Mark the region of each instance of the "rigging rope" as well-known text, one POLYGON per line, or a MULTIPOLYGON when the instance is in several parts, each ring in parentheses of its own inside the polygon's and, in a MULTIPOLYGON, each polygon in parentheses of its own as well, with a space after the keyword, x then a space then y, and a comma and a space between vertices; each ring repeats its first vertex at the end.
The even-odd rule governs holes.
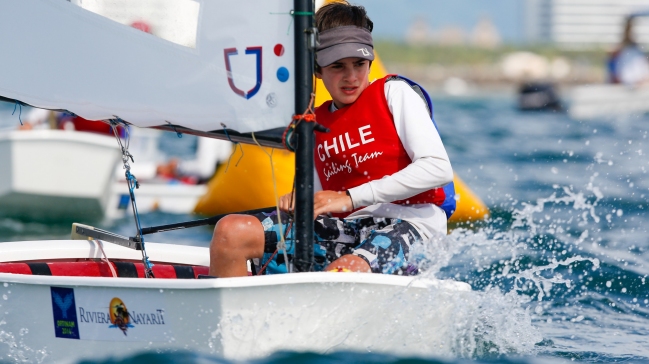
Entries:
POLYGON ((128 130, 128 127, 125 122, 118 118, 109 120, 108 122, 112 129, 122 153, 123 168, 126 170, 125 175, 129 190, 130 197, 137 233, 136 237, 140 241, 142 253, 142 258, 145 270, 145 278, 155 278, 152 269, 153 264, 150 261, 145 249, 145 245, 134 193, 134 189, 139 188, 139 183, 135 177, 130 172, 129 158, 133 163, 134 161, 133 157, 128 150, 130 142, 130 134, 128 130), (118 125, 120 122, 125 125, 125 143, 123 144, 118 131, 118 125))
POLYGON ((313 122, 317 125, 315 113, 313 109, 313 106, 315 98, 315 92, 312 92, 309 103, 306 110, 301 114, 294 115, 291 122, 287 127, 283 133, 282 138, 282 142, 286 149, 292 152, 295 152, 295 146, 291 141, 294 135, 296 129, 300 122, 303 120, 307 122, 313 122))
POLYGON ((113 278, 117 278, 118 276, 116 272, 108 258, 103 248, 103 245, 101 241, 96 239, 92 240, 98 245, 101 251, 103 256, 103 260, 108 264, 110 270, 113 277, 113 278))
POLYGON ((289 23, 287 30, 287 35, 291 34, 290 33, 290 29, 293 23, 293 20, 295 16, 312 16, 316 14, 312 12, 310 12, 296 11, 292 10, 289 12, 284 12, 280 13, 276 12, 270 12, 271 15, 289 15, 291 16, 291 20, 289 23))
POLYGON ((14 114, 18 105, 19 109, 19 113, 18 118, 19 116, 19 121, 22 127, 24 125, 21 119, 22 109, 22 105, 16 100, 13 112, 12 113, 13 116, 14 114))
POLYGON ((244 151, 242 146, 241 143, 233 141, 227 131, 227 126, 223 123, 221 123, 222 126, 225 134, 229 141, 235 145, 228 159, 225 171, 227 174, 227 172, 229 168, 230 162, 236 150, 237 145, 240 149, 242 153, 237 162, 235 165, 236 168, 239 164, 244 155, 244 151))
MULTIPOLYGON (((283 225, 281 220, 281 216, 279 206, 279 199, 276 180, 275 173, 274 165, 272 155, 275 149, 271 149, 271 153, 268 153, 259 143, 256 139, 254 131, 251 134, 254 141, 265 154, 269 156, 271 169, 271 174, 273 182, 275 202, 276 202, 276 210, 279 224, 278 224, 280 235, 280 241, 277 246, 275 254, 280 249, 284 250, 283 251, 285 262, 287 269, 287 273, 292 273, 292 268, 287 256, 285 235, 283 229, 283 225)), ((268 263, 272 258, 268 260, 268 261, 264 267, 265 268, 268 263)), ((287 233, 290 229, 290 225, 289 224, 289 229, 287 229, 287 233)))
POLYGON ((171 128, 173 129, 176 134, 178 138, 182 138, 182 133, 178 132, 178 130, 177 130, 175 125, 168 121, 166 121, 171 128))
MULTIPOLYGON (((318 131, 327 131, 329 130, 318 125, 313 107, 315 99, 315 83, 314 88, 310 96, 310 100, 306 109, 302 114, 294 115, 291 122, 285 130, 282 137, 282 141, 287 150, 294 152, 296 151, 295 146, 291 141, 297 127, 302 120, 315 123, 315 127, 320 127, 318 131)), ((278 219, 280 220, 280 231, 281 241, 278 245, 278 250, 280 247, 280 243, 285 249, 285 234, 282 234, 282 226, 280 216, 279 207, 277 208, 278 219)), ((290 197, 289 206, 293 206, 294 200, 296 183, 295 182, 295 174, 290 197)), ((275 183, 274 170, 273 168, 273 181, 275 189, 276 205, 278 206, 277 197, 277 191, 275 183)), ((277 252, 277 248, 275 252, 260 271, 262 272, 277 252)), ((289 262, 285 251, 284 249, 285 260, 287 267, 287 272, 289 268, 289 262)), ((287 233, 292 228, 292 221, 288 226, 287 233)), ((272 160, 272 155, 269 154, 271 162, 271 168, 273 167, 272 160)), ((261 147, 258 142, 257 143, 253 132, 252 136, 256 143, 261 147)), ((309 15, 307 14, 299 14, 302 15, 309 15)))

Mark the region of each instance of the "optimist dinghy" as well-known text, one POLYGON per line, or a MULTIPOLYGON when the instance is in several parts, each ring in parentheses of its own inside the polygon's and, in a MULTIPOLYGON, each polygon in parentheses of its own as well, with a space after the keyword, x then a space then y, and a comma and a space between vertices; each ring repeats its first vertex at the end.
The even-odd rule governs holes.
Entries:
MULTIPOLYGON (((128 144, 119 139, 137 231, 135 237, 125 237, 80 224, 73 225, 73 239, 0 243, 0 358, 13 361, 56 362, 108 356, 126 356, 142 350, 170 351, 187 350, 238 359, 261 357, 277 350, 320 351, 342 350, 383 351, 413 355, 446 352, 452 347, 453 312, 458 305, 469 306, 469 284, 424 278, 351 273, 311 273, 313 262, 313 190, 313 122, 300 122, 294 131, 298 147, 296 155, 296 236, 305 237, 297 242, 292 274, 219 279, 196 279, 207 272, 209 249, 145 242, 146 229, 140 226, 136 202, 137 180, 130 174, 128 144)), ((64 0, 8 0, 0 3, 0 48, 12 50, 11 56, 0 59, 0 96, 13 102, 44 108, 68 110, 89 120, 104 120, 114 126, 126 124, 277 147, 283 146, 282 134, 294 115, 302 115, 309 107, 312 88, 313 50, 317 35, 313 26, 313 2, 305 0, 247 0, 234 8, 217 1, 177 0, 196 20, 183 27, 195 40, 181 44, 155 37, 93 13, 64 0)), ((188 227, 199 223, 180 224, 176 227, 188 227)))
POLYGON ((0 353, 3 360, 46 362, 129 355, 142 350, 172 351, 189 350, 237 359, 261 357, 280 350, 328 352, 332 350, 381 351, 411 355, 447 352, 452 345, 453 313, 457 305, 469 304, 469 285, 459 282, 357 273, 306 273, 221 279, 193 279, 200 274, 206 274, 209 254, 206 248, 147 243, 147 252, 152 262, 155 279, 144 279, 144 267, 137 251, 100 241, 68 240, 3 243, 0 270, 2 314, 0 353))

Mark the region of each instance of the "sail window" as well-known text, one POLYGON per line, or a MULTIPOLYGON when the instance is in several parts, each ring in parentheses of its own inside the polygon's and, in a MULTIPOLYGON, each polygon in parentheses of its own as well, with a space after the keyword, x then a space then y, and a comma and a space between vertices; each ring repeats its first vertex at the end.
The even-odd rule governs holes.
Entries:
POLYGON ((200 6, 199 2, 191 0, 68 0, 84 9, 125 25, 138 29, 179 45, 195 49, 196 44, 198 21, 200 6))

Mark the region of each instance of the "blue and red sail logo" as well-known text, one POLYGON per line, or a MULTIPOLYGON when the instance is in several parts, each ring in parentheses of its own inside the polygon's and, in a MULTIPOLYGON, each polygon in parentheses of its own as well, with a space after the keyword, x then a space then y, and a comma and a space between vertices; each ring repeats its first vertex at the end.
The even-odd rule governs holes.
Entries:
POLYGON ((229 86, 236 94, 247 99, 249 99, 255 95, 259 90, 261 86, 263 77, 262 72, 262 46, 256 46, 252 47, 247 47, 245 51, 246 55, 256 55, 256 83, 254 87, 247 91, 242 90, 236 86, 233 77, 230 57, 238 54, 237 48, 230 48, 224 49, 224 56, 229 86))

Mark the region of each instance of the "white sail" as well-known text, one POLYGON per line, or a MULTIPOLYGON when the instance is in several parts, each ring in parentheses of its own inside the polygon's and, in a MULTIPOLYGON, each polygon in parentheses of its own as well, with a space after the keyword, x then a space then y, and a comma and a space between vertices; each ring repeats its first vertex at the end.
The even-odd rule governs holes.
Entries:
POLYGON ((173 124, 200 131, 212 131, 226 128, 243 133, 287 126, 294 111, 294 41, 291 12, 292 0, 248 0, 234 3, 230 1, 197 1, 196 40, 186 46, 154 36, 104 17, 64 0, 2 0, 0 7, 0 96, 43 108, 68 110, 89 120, 103 120, 118 117, 137 126, 146 127, 173 124))

